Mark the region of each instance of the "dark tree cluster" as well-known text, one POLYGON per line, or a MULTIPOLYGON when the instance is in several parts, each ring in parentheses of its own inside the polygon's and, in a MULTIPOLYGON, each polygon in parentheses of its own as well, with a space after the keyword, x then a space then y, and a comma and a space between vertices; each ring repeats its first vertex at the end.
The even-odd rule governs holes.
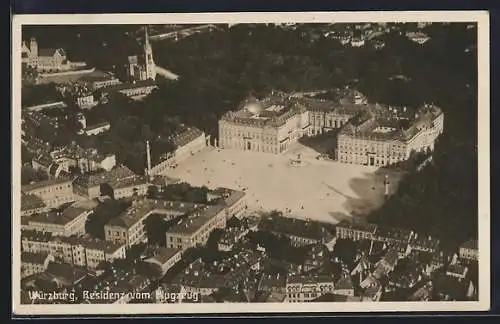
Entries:
POLYGON ((24 107, 37 105, 43 103, 51 102, 55 102, 59 101, 63 99, 59 91, 58 91, 53 83, 48 84, 32 85, 24 85, 21 93, 22 99, 21 97, 22 106, 24 107))
POLYGON ((44 171, 39 169, 33 169, 32 167, 28 166, 22 166, 21 171, 21 184, 24 185, 29 184, 32 182, 38 182, 49 179, 48 178, 48 174, 44 171))
POLYGON ((164 220, 164 215, 158 214, 152 214, 144 221, 145 231, 148 239, 148 243, 153 245, 166 246, 166 233, 172 223, 164 220))
POLYGON ((104 226, 112 219, 118 216, 127 209, 130 205, 130 201, 124 200, 111 200, 111 199, 103 202, 98 205, 94 212, 88 218, 86 224, 86 232, 96 238, 105 240, 104 226))
POLYGON ((302 264, 307 256, 307 250, 303 248, 297 247, 292 246, 290 239, 284 236, 278 236, 272 233, 263 231, 259 231, 255 232, 250 232, 248 235, 249 241, 254 245, 258 245, 266 249, 266 253, 273 259, 281 260, 298 264, 302 264))
POLYGON ((69 137, 85 148, 96 148, 104 154, 116 154, 117 163, 126 165, 136 173, 142 174, 146 166, 146 141, 150 141, 152 164, 157 164, 169 153, 173 152, 176 148, 170 137, 185 129, 176 117, 171 117, 160 107, 156 107, 146 102, 135 102, 119 94, 111 95, 108 103, 97 106, 86 113, 87 124, 91 125, 106 121, 110 122, 110 131, 94 136, 81 136, 73 135, 69 137))

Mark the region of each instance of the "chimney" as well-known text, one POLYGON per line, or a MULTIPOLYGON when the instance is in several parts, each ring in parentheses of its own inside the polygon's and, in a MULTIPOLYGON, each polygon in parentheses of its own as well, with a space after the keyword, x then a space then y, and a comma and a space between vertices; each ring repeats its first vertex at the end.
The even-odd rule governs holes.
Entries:
POLYGON ((147 174, 151 179, 151 160, 150 145, 149 141, 150 140, 146 141, 146 145, 147 161, 147 174))

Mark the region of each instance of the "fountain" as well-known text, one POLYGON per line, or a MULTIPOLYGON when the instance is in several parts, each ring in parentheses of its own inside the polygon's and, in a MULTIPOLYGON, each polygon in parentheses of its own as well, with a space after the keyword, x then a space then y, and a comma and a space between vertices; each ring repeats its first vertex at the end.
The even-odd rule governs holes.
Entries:
POLYGON ((290 160, 290 165, 294 167, 299 167, 308 165, 308 163, 307 162, 302 160, 302 156, 301 153, 298 153, 296 158, 290 160))

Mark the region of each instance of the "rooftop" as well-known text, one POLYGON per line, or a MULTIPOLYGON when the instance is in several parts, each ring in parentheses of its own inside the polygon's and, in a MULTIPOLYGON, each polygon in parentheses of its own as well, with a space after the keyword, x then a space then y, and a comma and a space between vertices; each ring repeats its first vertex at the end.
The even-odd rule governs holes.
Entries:
POLYGON ((22 252, 21 255, 21 262, 26 263, 39 264, 43 264, 47 258, 49 254, 45 253, 22 252))
POLYGON ((210 194, 223 198, 224 204, 227 206, 231 206, 237 202, 246 195, 246 193, 242 191, 219 187, 211 191, 210 194))
POLYGON ((413 232, 409 230, 404 229, 387 227, 383 226, 378 226, 377 235, 391 240, 398 241, 406 243, 408 243, 411 237, 413 232))
POLYGON ((110 123, 108 122, 102 122, 94 125, 88 126, 89 127, 85 128, 85 131, 89 131, 97 129, 104 127, 109 127, 110 125, 110 123))
POLYGON ((104 159, 109 156, 113 156, 113 154, 103 154, 98 151, 94 148, 89 149, 85 149, 80 146, 76 144, 72 144, 70 145, 64 146, 54 150, 50 154, 53 159, 68 158, 74 159, 81 158, 86 158, 90 160, 98 161, 102 161, 104 159))
POLYGON ((61 225, 65 225, 69 223, 84 213, 95 208, 97 205, 97 203, 93 201, 79 201, 72 204, 61 212, 52 211, 31 216, 29 220, 30 222, 53 224, 61 225))
POLYGON ((104 251, 106 253, 113 253, 124 246, 124 244, 101 240, 93 238, 87 236, 83 237, 77 237, 73 236, 71 237, 57 237, 57 240, 68 243, 72 245, 81 245, 87 249, 104 251))
POLYGON ((323 275, 299 275, 293 274, 287 276, 287 284, 300 284, 305 285, 309 284, 328 283, 334 283, 334 279, 333 276, 323 275))
POLYGON ((203 205, 191 203, 172 201, 142 199, 144 200, 135 200, 131 207, 129 207, 121 216, 111 219, 108 223, 108 225, 129 228, 135 224, 146 215, 155 211, 160 213, 163 211, 167 211, 183 214, 185 214, 196 209, 202 208, 203 205))
POLYGON ((222 120, 233 123, 244 124, 260 127, 276 127, 284 124, 288 119, 305 110, 305 107, 292 98, 292 95, 281 92, 273 91, 271 94, 260 100, 252 96, 249 97, 241 102, 237 111, 230 111, 222 116, 222 120))
POLYGON ((143 185, 148 183, 148 181, 147 177, 139 176, 132 176, 134 177, 129 177, 113 180, 109 183, 110 187, 114 189, 114 190, 133 187, 143 185))
POLYGON ((154 80, 148 79, 149 80, 137 81, 134 83, 124 83, 111 86, 104 89, 107 93, 112 92, 116 92, 130 90, 145 87, 154 87, 156 86, 156 82, 154 80))
POLYGON ((348 275, 343 275, 335 284, 335 289, 338 290, 343 290, 354 289, 354 287, 350 276, 348 275))
POLYGON ((22 230, 21 233, 21 240, 26 240, 43 242, 47 242, 51 240, 53 238, 52 233, 48 232, 42 232, 30 230, 22 230))
POLYGON ((128 167, 121 165, 116 167, 109 171, 105 171, 96 173, 88 173, 80 176, 76 179, 74 183, 81 186, 87 187, 91 187, 114 181, 120 181, 120 180, 134 177, 135 175, 128 167))
POLYGON ((31 184, 25 185, 22 186, 22 192, 27 193, 31 191, 46 187, 54 186, 55 185, 66 184, 71 183, 71 179, 64 179, 60 178, 62 179, 53 179, 45 180, 40 182, 36 182, 31 184))
POLYGON ((176 147, 182 147, 189 143, 195 139, 201 136, 203 133, 200 129, 193 127, 188 127, 171 138, 171 139, 173 143, 176 147))
POLYGON ((225 207, 220 205, 210 205, 208 206, 203 206, 202 208, 192 211, 188 218, 185 220, 183 220, 170 228, 167 233, 171 233, 190 234, 194 233, 211 220, 222 211, 223 211, 225 207))
POLYGON ((38 54, 40 57, 50 57, 54 56, 58 51, 62 56, 65 56, 66 55, 63 49, 61 48, 47 48, 43 49, 39 49, 38 54))
POLYGON ((375 234, 377 230, 378 226, 374 224, 363 222, 351 222, 347 220, 343 220, 337 224, 336 227, 339 228, 343 228, 352 229, 360 231, 364 231, 370 233, 375 234))
POLYGON ((26 194, 22 192, 21 195, 21 209, 22 211, 35 209, 40 208, 42 208, 46 206, 42 199, 35 195, 31 194, 26 194))
POLYGON ((89 73, 86 74, 79 79, 79 81, 88 82, 105 81, 109 80, 116 79, 114 76, 108 73, 98 70, 94 70, 93 72, 89 73))
POLYGON ((453 263, 455 264, 450 264, 447 269, 447 273, 462 275, 467 272, 468 269, 467 266, 463 265, 459 263, 453 263))
POLYGON ((296 218, 281 216, 263 216, 259 224, 259 229, 266 231, 276 232, 284 234, 318 240, 324 239, 328 234, 327 225, 320 222, 300 219, 296 218))
POLYGON ((431 105, 425 105, 419 108, 415 117, 410 120, 408 126, 401 123, 398 118, 390 118, 373 115, 370 117, 362 120, 359 124, 355 125, 352 121, 345 126, 341 131, 340 134, 359 138, 365 138, 375 140, 393 140, 406 142, 411 139, 423 129, 432 127, 436 118, 442 114, 441 108, 431 105), (384 131, 379 131, 380 129, 384 129, 384 131))
POLYGON ((316 302, 360 302, 362 301, 362 297, 358 296, 349 296, 327 293, 329 294, 326 294, 322 295, 314 300, 316 302))
POLYGON ((263 290, 268 290, 278 288, 283 288, 286 286, 287 280, 287 276, 279 274, 263 273, 261 279, 260 278, 258 289, 262 291, 263 290))
POLYGON ((150 259, 149 257, 148 261, 156 261, 161 264, 163 264, 167 262, 173 257, 180 252, 180 250, 171 248, 167 248, 159 247, 161 248, 157 248, 154 252, 154 254, 150 259))
POLYGON ((65 263, 58 263, 52 262, 48 264, 47 272, 48 274, 61 280, 67 285, 71 285, 87 276, 87 272, 85 269, 65 263))
POLYGON ((478 250, 478 241, 474 239, 472 239, 459 246, 462 248, 477 250, 478 250))
POLYGON ((437 239, 430 236, 420 235, 416 233, 415 233, 412 238, 410 242, 411 245, 423 248, 435 250, 439 247, 440 241, 437 239))
POLYGON ((51 102, 47 102, 40 104, 29 106, 22 107, 24 108, 22 109, 31 110, 43 110, 44 108, 51 109, 62 109, 67 108, 67 104, 65 102, 61 101, 49 101, 51 102))

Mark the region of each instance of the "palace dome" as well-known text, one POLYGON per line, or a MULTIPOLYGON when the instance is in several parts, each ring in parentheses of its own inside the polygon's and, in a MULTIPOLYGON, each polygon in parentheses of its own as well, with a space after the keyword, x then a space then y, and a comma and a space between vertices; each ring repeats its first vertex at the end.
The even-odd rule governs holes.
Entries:
POLYGON ((257 115, 261 113, 264 109, 261 103, 254 97, 251 97, 246 100, 245 106, 244 106, 246 110, 255 115, 257 115))

